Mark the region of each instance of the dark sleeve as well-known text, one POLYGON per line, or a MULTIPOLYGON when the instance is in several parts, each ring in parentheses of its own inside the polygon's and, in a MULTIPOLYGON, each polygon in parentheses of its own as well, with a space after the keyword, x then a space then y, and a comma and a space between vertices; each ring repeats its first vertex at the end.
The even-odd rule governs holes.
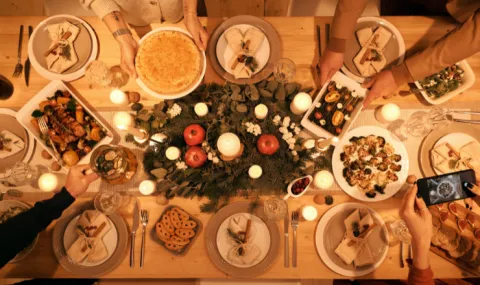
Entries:
POLYGON ((56 194, 50 199, 38 202, 30 209, 8 220, 4 223, 0 225, 0 268, 1 268, 12 259, 22 250, 30 244, 32 243, 38 233, 42 231, 54 220, 61 216, 62 212, 76 200, 74 199, 64 187, 60 192, 56 194))

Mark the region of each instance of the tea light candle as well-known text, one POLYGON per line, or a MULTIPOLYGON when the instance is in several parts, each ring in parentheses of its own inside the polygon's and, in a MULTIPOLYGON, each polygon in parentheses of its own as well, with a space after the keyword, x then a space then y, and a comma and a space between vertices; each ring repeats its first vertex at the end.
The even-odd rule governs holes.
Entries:
POLYGON ((59 190, 59 182, 58 178, 55 174, 49 173, 44 173, 39 177, 38 181, 38 185, 41 190, 45 192, 52 192, 58 190, 59 190))
POLYGON ((256 179, 260 177, 263 173, 263 172, 262 168, 258 165, 253 165, 249 168, 249 172, 248 170, 249 175, 252 179, 256 179))
POLYGON ((302 144, 305 149, 311 149, 315 147, 315 140, 313 139, 309 139, 307 140, 302 144))
POLYGON ((303 218, 307 221, 312 221, 316 219, 318 215, 317 209, 313 206, 306 206, 302 208, 301 213, 303 218))
POLYGON ((150 180, 145 180, 140 183, 139 188, 140 193, 144 195, 150 195, 154 192, 156 188, 156 184, 154 181, 150 180))
POLYGON ((114 116, 113 121, 115 126, 120 130, 124 130, 129 132, 136 137, 143 139, 149 135, 145 133, 147 132, 142 132, 141 130, 137 129, 132 126, 133 122, 133 118, 129 113, 125 112, 117 112, 114 116))
POLYGON ((236 135, 232 133, 224 133, 218 138, 217 143, 217 147, 221 154, 222 153, 224 156, 229 157, 233 157, 240 153, 241 149, 241 144, 240 140, 237 135, 236 135))
POLYGON ((400 117, 400 110, 399 106, 393 103, 388 103, 378 109, 377 108, 376 114, 377 120, 382 123, 386 123, 395 121, 396 120, 400 117))
POLYGON ((256 118, 261 120, 266 118, 265 117, 267 116, 268 112, 268 107, 264 104, 260 104, 255 107, 254 111, 256 118))
POLYGON ((314 183, 315 187, 322 189, 326 189, 330 188, 333 184, 334 180, 333 176, 330 172, 326 170, 322 170, 322 171, 317 172, 314 177, 314 183))
POLYGON ((307 111, 310 107, 312 104, 312 99, 310 95, 306 93, 302 92, 299 92, 294 98, 290 105, 290 109, 293 113, 297 115, 301 115, 307 111))
POLYGON ((175 160, 179 159, 181 154, 181 150, 177 147, 168 147, 165 154, 166 154, 167 159, 172 160, 172 161, 175 160))
POLYGON ((194 108, 195 113, 200 117, 202 117, 208 114, 209 110, 207 104, 206 104, 202 102, 201 103, 197 103, 194 108))
POLYGON ((110 100, 115 104, 119 105, 123 105, 125 106, 129 104, 128 96, 122 91, 119 89, 115 89, 111 91, 110 96, 110 100))

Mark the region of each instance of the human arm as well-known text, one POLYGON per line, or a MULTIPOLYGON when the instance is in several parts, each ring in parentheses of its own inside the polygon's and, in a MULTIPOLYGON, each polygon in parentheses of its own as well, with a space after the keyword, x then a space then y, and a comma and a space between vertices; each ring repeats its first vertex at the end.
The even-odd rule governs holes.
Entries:
POLYGON ((38 233, 42 231, 54 220, 61 216, 62 212, 73 203, 76 197, 86 191, 90 183, 98 178, 95 173, 84 175, 83 171, 89 168, 88 166, 74 166, 69 171, 65 185, 59 193, 57 193, 50 199, 38 202, 32 208, 9 219, 4 223, 0 225, 0 269, 18 254, 23 249, 33 242, 38 233))
POLYGON ((206 50, 208 41, 208 34, 207 32, 200 22, 197 16, 197 0, 183 0, 184 15, 185 25, 187 29, 192 36, 195 42, 199 49, 203 51, 206 50))

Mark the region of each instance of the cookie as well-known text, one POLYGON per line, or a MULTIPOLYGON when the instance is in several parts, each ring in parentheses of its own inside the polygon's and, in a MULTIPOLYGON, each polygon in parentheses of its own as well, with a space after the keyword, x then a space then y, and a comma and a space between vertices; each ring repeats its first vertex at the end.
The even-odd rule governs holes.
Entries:
POLYGON ((167 213, 163 215, 161 221, 163 228, 168 231, 171 235, 173 235, 175 231, 175 227, 172 224, 169 217, 168 218, 168 213, 167 213))
POLYGON ((171 224, 177 229, 180 229, 182 226, 182 224, 178 214, 176 211, 170 211, 169 216, 171 224))
POLYGON ((164 229, 163 225, 160 223, 156 223, 156 229, 155 227, 157 237, 161 240, 165 242, 167 242, 169 241, 171 236, 169 232, 168 231, 164 229))
POLYGON ((195 237, 195 232, 191 229, 177 229, 175 232, 175 234, 179 237, 183 238, 184 239, 188 239, 193 237, 194 235, 195 237))
POLYGON ((183 248, 185 246, 183 245, 179 245, 169 241, 165 243, 165 247, 170 250, 179 250, 183 248))
POLYGON ((190 241, 189 239, 184 239, 177 236, 173 236, 170 238, 170 242, 171 242, 178 245, 182 245, 182 246, 186 245, 191 242, 190 241))
POLYGON ((183 221, 182 224, 182 229, 194 229, 197 225, 197 223, 196 222, 192 220, 187 220, 189 221, 183 221))
POLYGON ((184 211, 181 209, 177 207, 174 207, 172 210, 176 212, 177 212, 178 216, 179 216, 180 220, 184 221, 188 221, 190 218, 188 214, 184 211))

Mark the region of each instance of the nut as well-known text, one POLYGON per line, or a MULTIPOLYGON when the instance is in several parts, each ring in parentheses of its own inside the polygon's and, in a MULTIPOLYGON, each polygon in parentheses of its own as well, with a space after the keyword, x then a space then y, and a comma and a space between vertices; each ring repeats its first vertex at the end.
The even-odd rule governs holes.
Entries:
POLYGON ((48 151, 44 150, 42 150, 41 154, 44 159, 51 159, 52 157, 49 153, 48 151))
POLYGON ((51 169, 54 171, 58 171, 62 168, 61 167, 57 161, 53 161, 51 165, 51 169))
POLYGON ((128 99, 130 103, 138 103, 140 100, 140 94, 137 92, 133 92, 127 91, 126 94, 127 92, 128 99))

